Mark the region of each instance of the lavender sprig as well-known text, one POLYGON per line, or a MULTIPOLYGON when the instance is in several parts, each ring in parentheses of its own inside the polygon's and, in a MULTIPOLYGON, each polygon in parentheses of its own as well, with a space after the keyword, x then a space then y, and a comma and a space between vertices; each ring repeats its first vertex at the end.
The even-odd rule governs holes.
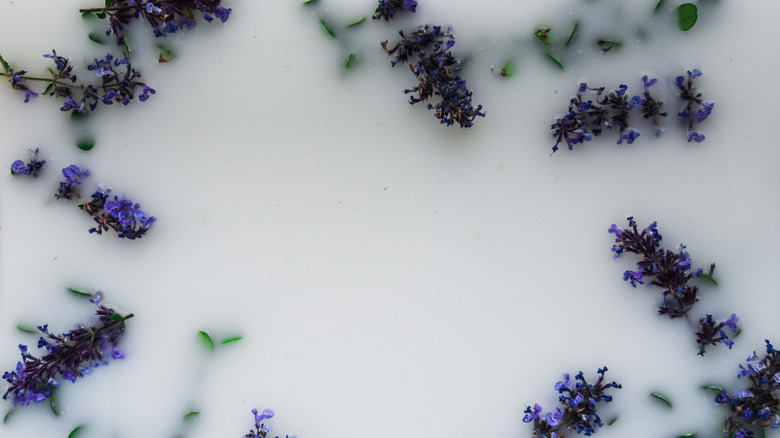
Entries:
MULTIPOLYGON (((254 429, 250 429, 249 433, 243 436, 246 438, 267 438, 273 429, 271 425, 267 426, 263 423, 264 420, 272 418, 275 414, 271 409, 265 409, 262 413, 258 413, 258 409, 252 409, 252 412, 255 418, 255 424, 254 429)), ((286 438, 297 438, 295 435, 289 436, 286 435, 286 438)))
POLYGON ((38 81, 47 83, 45 90, 41 93, 64 98, 64 103, 60 111, 73 111, 84 115, 87 110, 94 111, 101 102, 106 105, 111 105, 116 102, 120 102, 124 105, 128 105, 136 96, 136 90, 141 89, 137 96, 140 101, 146 101, 151 93, 155 95, 156 91, 139 80, 141 73, 131 66, 126 53, 120 58, 116 58, 109 53, 102 59, 95 58, 94 63, 87 67, 89 71, 94 71, 100 81, 98 85, 79 83, 68 58, 60 56, 53 49, 51 54, 44 54, 44 58, 51 58, 57 70, 50 70, 51 78, 31 76, 24 70, 16 71, 3 61, 4 72, 0 72, 0 76, 7 76, 13 89, 25 91, 25 102, 40 95, 28 87, 27 81, 38 81))
POLYGON ((579 433, 589 436, 596 432, 599 427, 603 426, 603 422, 597 413, 598 403, 603 402, 611 402, 614 398, 605 391, 610 388, 619 389, 623 386, 615 382, 604 383, 604 374, 608 370, 606 366, 598 370, 598 380, 593 384, 587 383, 581 371, 574 377, 574 386, 572 386, 569 373, 563 375, 563 380, 556 383, 554 387, 559 394, 559 402, 563 405, 563 409, 557 406, 555 410, 542 415, 542 407, 538 404, 526 407, 523 423, 533 423, 533 437, 538 438, 554 438, 563 437, 568 430, 575 430, 579 433))
POLYGON ((26 164, 21 160, 14 161, 11 166, 11 174, 16 175, 28 175, 37 178, 40 171, 46 161, 36 159, 39 152, 39 148, 28 147, 28 149, 31 153, 31 158, 26 164))
POLYGON ((60 386, 60 380, 65 379, 75 383, 77 378, 91 373, 94 368, 107 363, 107 356, 116 359, 125 357, 116 347, 125 328, 125 321, 133 316, 133 314, 122 315, 100 303, 104 294, 99 290, 91 300, 97 307, 98 324, 89 327, 82 325, 61 335, 50 333, 47 325, 39 326, 39 331, 44 334, 38 342, 38 348, 44 348, 47 352, 39 358, 30 354, 26 345, 19 344, 22 360, 18 362, 15 370, 5 372, 2 377, 10 384, 2 399, 11 398, 13 405, 26 405, 43 401, 51 395, 53 389, 60 386))
POLYGON ((664 129, 659 127, 659 118, 668 116, 666 112, 662 110, 663 102, 655 99, 650 93, 650 87, 657 82, 657 78, 649 79, 646 74, 642 79, 644 87, 644 92, 642 102, 642 117, 645 119, 652 119, 655 130, 656 136, 659 136, 663 133, 664 129))
POLYGON ((100 18, 109 17, 109 28, 105 33, 109 35, 114 34, 118 45, 123 45, 124 32, 129 24, 135 19, 141 18, 151 26, 156 37, 164 36, 184 28, 191 29, 197 24, 194 19, 195 11, 200 11, 206 21, 211 22, 216 17, 223 23, 227 21, 232 11, 230 8, 225 8, 220 5, 221 0, 116 0, 112 2, 110 0, 105 7, 79 9, 81 13, 94 13, 100 18))
POLYGON ((707 103, 702 100, 702 93, 698 93, 693 83, 694 79, 702 75, 701 70, 696 69, 687 72, 687 79, 681 75, 676 78, 676 85, 680 91, 679 96, 685 104, 685 108, 677 115, 687 121, 688 142, 694 141, 699 143, 705 140, 705 136, 695 131, 694 124, 703 122, 711 113, 714 107, 714 103, 707 103))
POLYGON ((775 429, 780 427, 780 354, 772 345, 769 340, 765 340, 766 346, 766 355, 760 359, 755 352, 747 359, 746 366, 740 365, 739 378, 745 377, 749 382, 748 387, 730 396, 725 389, 714 399, 716 403, 728 406, 735 416, 727 416, 724 432, 729 437, 743 437, 754 436, 754 430, 770 427, 775 429))
POLYGON ((62 169, 62 173, 65 177, 65 181, 61 181, 59 185, 58 191, 55 195, 55 199, 64 199, 71 200, 74 198, 80 198, 81 196, 77 186, 81 184, 81 179, 90 175, 89 171, 81 169, 75 165, 71 165, 62 169))
POLYGON ((136 203, 119 195, 114 195, 113 200, 109 200, 110 189, 98 189, 92 196, 92 200, 78 206, 91 216, 98 226, 91 228, 88 232, 100 235, 105 231, 112 230, 116 232, 118 237, 132 240, 143 237, 157 219, 141 210, 140 204, 136 203))
POLYGON ((379 0, 379 3, 372 18, 376 20, 381 19, 388 21, 394 18, 395 14, 400 11, 407 10, 413 13, 416 12, 417 2, 416 0, 379 0))

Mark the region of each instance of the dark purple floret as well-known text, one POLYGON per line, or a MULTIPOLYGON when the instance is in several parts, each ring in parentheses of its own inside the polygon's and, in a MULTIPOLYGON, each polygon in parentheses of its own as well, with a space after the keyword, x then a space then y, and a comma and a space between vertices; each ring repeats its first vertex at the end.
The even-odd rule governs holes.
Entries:
MULTIPOLYGON (((254 429, 250 429, 249 433, 243 436, 246 438, 267 438, 272 430, 272 426, 267 426, 264 424, 264 420, 273 418, 275 414, 271 409, 266 409, 260 414, 257 409, 251 409, 255 419, 255 424, 254 429)), ((286 436, 286 438, 298 438, 294 435, 292 436, 286 436)))
POLYGON ((613 397, 605 392, 610 388, 622 389, 622 385, 615 382, 604 383, 604 377, 607 367, 598 369, 598 379, 595 383, 591 384, 586 381, 581 370, 571 382, 569 374, 564 374, 564 380, 556 383, 554 387, 559 394, 558 402, 564 407, 556 407, 555 410, 542 415, 542 407, 538 404, 526 408, 523 422, 533 424, 533 438, 546 438, 563 437, 567 432, 572 430, 590 437, 600 427, 604 425, 596 411, 600 402, 612 402, 613 397))
POLYGON ((65 178, 65 181, 60 182, 58 191, 55 195, 55 198, 72 200, 74 198, 81 198, 80 193, 77 186, 81 184, 81 179, 85 177, 89 176, 89 171, 81 169, 75 165, 71 165, 62 169, 62 173, 65 178))
POLYGON ((26 164, 21 160, 17 160, 12 163, 11 169, 11 173, 15 175, 29 175, 37 178, 38 175, 46 160, 38 160, 37 156, 40 148, 35 148, 29 147, 28 149, 31 153, 31 158, 26 164))
POLYGON ((106 32, 107 35, 115 35, 118 46, 124 44, 124 34, 127 27, 133 20, 140 18, 151 26, 156 37, 164 36, 182 29, 192 29, 196 24, 194 19, 196 10, 200 12, 205 20, 209 22, 213 21, 215 17, 224 24, 228 19, 233 9, 221 7, 221 0, 115 0, 110 6, 95 8, 80 9, 80 13, 92 13, 101 18, 109 17, 109 28, 106 32))
POLYGON ((99 189, 92 196, 92 200, 78 206, 91 216, 98 226, 91 228, 88 232, 100 235, 105 231, 112 230, 116 232, 118 237, 133 240, 144 236, 156 219, 142 210, 139 204, 120 195, 113 196, 113 200, 109 200, 110 189, 99 189))
POLYGON ((393 18, 397 12, 407 10, 413 13, 416 12, 417 2, 416 0, 380 0, 372 19, 384 19, 388 21, 393 18))
POLYGON ((712 315, 708 314, 703 318, 699 318, 699 329, 696 334, 698 343, 700 347, 699 355, 704 355, 706 346, 711 345, 716 345, 720 343, 726 345, 731 349, 733 345, 733 340, 729 338, 726 328, 730 329, 732 334, 737 332, 737 323, 740 319, 734 314, 724 321, 718 322, 713 319, 712 315))
POLYGON ((660 136, 663 132, 664 129, 659 127, 659 118, 668 116, 666 112, 662 110, 663 102, 655 99, 650 93, 650 87, 657 82, 657 78, 648 79, 648 76, 643 76, 642 79, 644 86, 644 92, 642 102, 642 117, 645 119, 651 119, 654 125, 656 136, 660 136))
POLYGON ((28 346, 19 345, 22 361, 17 363, 15 370, 5 372, 2 376, 10 385, 2 398, 11 400, 14 405, 26 405, 43 401, 51 395, 53 389, 60 386, 60 380, 65 379, 74 382, 77 378, 92 372, 93 368, 107 364, 107 356, 116 357, 118 352, 116 347, 125 328, 125 320, 131 318, 134 314, 122 315, 100 303, 102 292, 98 292, 93 301, 97 307, 96 315, 98 319, 97 324, 88 327, 83 325, 60 335, 49 332, 47 325, 37 327, 44 336, 39 339, 38 348, 44 348, 47 352, 38 358, 28 352, 28 346))
POLYGON ((701 123, 711 114, 714 107, 714 103, 708 103, 703 101, 702 93, 699 93, 694 86, 694 79, 702 75, 701 70, 696 69, 687 72, 687 79, 682 76, 678 76, 675 83, 679 90, 679 96, 683 101, 685 105, 682 110, 677 115, 687 121, 688 138, 688 142, 694 141, 699 143, 705 140, 704 135, 695 131, 695 123, 701 123))

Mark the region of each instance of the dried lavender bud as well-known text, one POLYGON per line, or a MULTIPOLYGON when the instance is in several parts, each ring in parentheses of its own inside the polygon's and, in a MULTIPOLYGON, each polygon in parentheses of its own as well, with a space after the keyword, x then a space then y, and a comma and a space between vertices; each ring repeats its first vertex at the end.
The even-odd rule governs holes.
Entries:
POLYGON ((388 55, 392 55, 398 52, 390 64, 394 67, 398 62, 406 62, 411 58, 418 55, 435 42, 440 42, 446 39, 450 40, 454 39, 451 26, 443 31, 441 26, 425 24, 407 36, 402 30, 398 32, 402 38, 390 49, 387 48, 388 40, 380 43, 382 47, 388 55))
MULTIPOLYGON (((254 429, 250 429, 249 433, 243 436, 246 438, 267 438, 272 430, 272 426, 266 426, 263 422, 263 420, 272 418, 275 414, 271 409, 265 409, 262 413, 258 413, 258 409, 252 409, 255 419, 255 424, 254 429)), ((286 438, 298 438, 294 435, 292 436, 286 436, 286 438)))
POLYGON ((80 192, 76 186, 81 185, 81 178, 89 176, 89 171, 83 170, 73 164, 67 167, 62 169, 62 172, 65 177, 65 181, 60 182, 58 191, 55 195, 55 199, 66 199, 71 200, 75 197, 80 198, 80 192))
POLYGON ((51 54, 45 54, 44 57, 52 59, 56 66, 56 70, 50 70, 51 78, 29 76, 25 70, 15 71, 8 65, 5 72, 0 74, 9 77, 12 88, 25 92, 25 103, 31 98, 40 95, 28 88, 26 81, 39 81, 47 83, 45 90, 40 94, 65 98, 61 111, 73 111, 84 115, 87 110, 94 111, 100 102, 110 106, 115 102, 120 102, 124 105, 128 105, 136 95, 136 89, 140 88, 139 100, 144 101, 157 92, 139 80, 141 74, 131 66, 125 52, 120 60, 109 53, 102 59, 94 58, 94 64, 88 66, 88 71, 94 71, 100 80, 100 85, 77 83, 77 76, 72 72, 73 68, 68 59, 58 55, 53 49, 51 54))
POLYGON ((701 92, 699 94, 693 84, 694 79, 702 75, 701 70, 695 69, 687 72, 687 80, 682 76, 676 77, 676 85, 680 92, 679 96, 685 103, 685 108, 677 115, 687 121, 688 142, 694 141, 699 142, 704 141, 705 136, 699 133, 694 130, 694 123, 701 123, 710 115, 714 107, 714 103, 707 103, 703 101, 701 92))
POLYGON ((572 387, 569 373, 563 375, 563 380, 556 383, 554 388, 560 394, 559 401, 563 406, 563 410, 559 407, 543 415, 541 406, 537 403, 533 407, 527 406, 523 422, 528 423, 533 423, 533 438, 550 437, 563 437, 568 429, 589 436, 596 432, 603 424, 597 412, 598 404, 602 402, 611 402, 614 397, 604 392, 610 388, 622 389, 622 385, 615 382, 604 383, 604 373, 608 370, 606 366, 597 370, 599 377, 595 384, 590 384, 585 380, 581 371, 575 376, 574 386, 572 387))
POLYGON ((656 136, 659 136, 663 133, 664 129, 659 127, 658 121, 659 117, 666 117, 667 113, 661 110, 664 102, 656 100, 650 93, 648 88, 657 82, 657 78, 648 79, 648 76, 643 76, 642 79, 645 91, 643 96, 641 109, 643 118, 652 120, 654 125, 656 136))
POLYGON ((11 398, 13 405, 26 405, 43 401, 51 395, 52 389, 58 387, 62 378, 75 382, 77 378, 91 373, 94 368, 107 363, 107 358, 119 359, 125 357, 116 347, 125 327, 125 320, 131 318, 134 314, 122 315, 100 303, 104 295, 99 290, 91 301, 97 306, 96 314, 98 318, 98 324, 87 327, 83 325, 60 335, 50 333, 46 324, 37 328, 45 335, 38 341, 38 348, 44 348, 47 352, 41 357, 32 356, 25 345, 19 345, 23 361, 18 362, 15 370, 5 372, 2 377, 10 384, 2 399, 11 398))
POLYGON ((125 199, 122 195, 116 195, 113 200, 108 200, 110 189, 98 189, 92 196, 92 200, 78 206, 91 216, 99 226, 88 229, 90 233, 101 235, 103 231, 114 230, 119 238, 125 238, 133 240, 142 237, 157 219, 141 210, 140 204, 136 203, 129 199, 125 199))
POLYGON ((381 19, 388 21, 393 18, 396 13, 403 10, 407 10, 413 13, 416 12, 417 2, 416 0, 379 0, 379 3, 372 18, 376 20, 381 19))
POLYGON ((115 36, 118 45, 123 45, 124 32, 132 20, 140 18, 152 26, 155 36, 160 37, 184 28, 191 29, 197 24, 194 19, 195 11, 200 11, 206 21, 211 22, 215 16, 223 23, 227 21, 232 9, 220 6, 221 0, 116 0, 103 7, 81 9, 80 13, 92 13, 101 18, 109 17, 110 26, 105 34, 115 36))
POLYGON ((716 404, 727 405, 735 416, 727 416, 724 432, 728 437, 744 437, 753 436, 755 430, 768 427, 777 429, 780 425, 780 361, 780 352, 773 347, 769 340, 765 340, 766 346, 766 355, 761 359, 753 352, 752 356, 748 357, 746 366, 740 365, 740 373, 736 376, 739 378, 746 377, 749 382, 749 386, 733 395, 729 395, 724 389, 715 399, 716 404))
POLYGON ((714 321, 712 315, 708 314, 703 318, 699 318, 699 329, 696 334, 700 349, 698 354, 704 356, 706 345, 716 345, 720 343, 727 345, 730 350, 734 343, 728 336, 724 328, 729 327, 733 333, 737 333, 737 327, 736 323, 740 319, 733 313, 727 320, 719 322, 714 321))
POLYGON ((35 148, 29 147, 28 149, 31 153, 31 158, 26 164, 21 160, 17 160, 12 163, 11 170, 11 174, 16 175, 29 175, 37 178, 38 175, 46 160, 38 160, 37 156, 40 148, 35 148))

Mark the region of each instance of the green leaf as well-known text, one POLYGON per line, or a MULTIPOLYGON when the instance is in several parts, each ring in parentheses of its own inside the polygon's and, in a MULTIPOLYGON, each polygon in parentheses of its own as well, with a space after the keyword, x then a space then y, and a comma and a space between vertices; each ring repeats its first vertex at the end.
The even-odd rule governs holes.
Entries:
POLYGON ((325 31, 331 38, 335 38, 335 35, 333 31, 329 25, 322 19, 320 21, 322 26, 325 31))
POLYGON ((666 397, 661 394, 657 393, 651 393, 650 396, 666 405, 667 407, 672 408, 672 404, 666 399, 666 397))
POLYGON ((714 284, 714 285, 718 285, 717 281, 714 279, 712 275, 701 273, 700 276, 708 280, 714 284))
POLYGON ((89 39, 95 43, 103 45, 105 43, 94 33, 89 33, 88 36, 89 39))
POLYGON ((556 57, 549 53, 546 53, 546 56, 557 65, 560 69, 564 69, 564 66, 556 57))
POLYGON ((117 313, 115 313, 110 316, 110 320, 119 321, 126 319, 121 315, 117 313))
POLYGON ((302 3, 305 5, 311 5, 317 2, 319 0, 307 0, 302 3))
POLYGON ((78 143, 77 142, 77 146, 80 150, 85 151, 90 151, 94 146, 94 142, 88 141, 83 141, 78 143))
POLYGON ((515 71, 515 65, 513 60, 509 60, 503 65, 505 66, 501 69, 500 74, 502 77, 511 77, 514 75, 515 71))
POLYGON ((10 67, 8 63, 6 62, 2 56, 0 56, 0 65, 2 65, 3 69, 5 74, 8 75, 10 71, 10 67))
POLYGON ((97 17, 94 14, 90 12, 85 12, 81 14, 83 20, 90 20, 97 17))
POLYGON ((81 430, 83 430, 84 426, 78 426, 72 430, 68 436, 68 438, 73 438, 77 437, 80 433, 81 430))
POLYGON ((205 331, 200 330, 198 333, 199 337, 206 348, 210 351, 214 351, 214 345, 212 340, 209 334, 205 331))
POLYGON ((49 83, 45 89, 42 94, 46 95, 53 91, 54 87, 54 85, 53 83, 49 83))
POLYGON ((537 28, 534 33, 534 36, 540 41, 545 44, 551 44, 552 42, 551 38, 549 34, 550 32, 550 28, 537 28))
POLYGON ((684 3, 678 7, 679 26, 682 31, 686 31, 692 28, 695 24, 698 18, 697 7, 696 5, 689 3, 684 3))
POLYGON ((174 57, 174 55, 172 51, 166 48, 159 45, 156 47, 160 50, 161 54, 160 52, 158 59, 158 63, 166 63, 172 61, 174 57))
POLYGON ((105 7, 108 8, 112 6, 113 2, 113 0, 106 0, 105 3, 105 7))
POLYGON ((702 389, 711 391, 719 393, 721 393, 724 389, 723 387, 715 385, 708 385, 706 386, 702 386, 702 389))
POLYGON ((231 343, 236 342, 242 339, 242 336, 238 335, 236 336, 234 336, 227 338, 220 343, 223 344, 223 345, 231 343))
POLYGON ((20 325, 18 325, 17 328, 21 331, 28 333, 37 333, 37 330, 26 326, 20 325))
POLYGON ((90 297, 90 298, 94 295, 90 293, 85 291, 73 288, 68 288, 68 290, 76 294, 83 296, 90 297))
POLYGON ((357 18, 348 24, 347 23, 347 27, 350 27, 355 26, 363 22, 367 18, 364 16, 357 18))
POLYGON ((661 7, 664 2, 664 0, 659 0, 657 4, 654 9, 654 11, 658 11, 661 7))
POLYGON ((131 50, 129 46, 129 44, 126 37, 123 36, 122 39, 123 44, 122 44, 124 52, 125 52, 128 58, 129 59, 131 55, 131 50))
POLYGON ((56 400, 56 395, 58 391, 53 389, 51 392, 50 399, 50 405, 51 409, 55 416, 59 417, 60 416, 60 412, 58 410, 58 404, 56 400))
POLYGON ((103 11, 95 14, 97 18, 101 19, 105 19, 107 15, 105 11, 103 11))
POLYGON ((188 420, 196 418, 200 413, 196 410, 192 410, 194 411, 191 411, 184 416, 184 420, 188 420))
POLYGON ((677 438, 688 438, 695 437, 695 433, 689 433, 687 434, 679 435, 679 437, 677 438))
POLYGON ((356 58, 354 53, 350 53, 346 61, 345 66, 346 69, 350 69, 354 63, 356 58))
POLYGON ((574 37, 576 33, 579 23, 580 22, 575 22, 575 23, 565 43, 565 46, 568 46, 570 44, 574 37))
POLYGON ((10 410, 4 417, 3 422, 4 424, 7 423, 13 412, 13 410, 10 410))
POLYGON ((613 417, 607 424, 608 426, 612 426, 613 425, 617 422, 618 418, 619 417, 613 417))

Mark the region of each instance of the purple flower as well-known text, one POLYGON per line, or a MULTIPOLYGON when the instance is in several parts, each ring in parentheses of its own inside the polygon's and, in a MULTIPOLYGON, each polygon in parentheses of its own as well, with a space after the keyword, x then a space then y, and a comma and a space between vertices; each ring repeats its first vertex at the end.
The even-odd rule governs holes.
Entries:
POLYGON ((80 193, 76 187, 76 186, 81 184, 81 178, 89 176, 89 172, 85 170, 83 171, 75 165, 71 165, 62 169, 62 173, 65 177, 65 181, 60 182, 59 191, 54 195, 58 199, 66 199, 70 200, 75 197, 80 198, 80 193))
POLYGON ((563 417, 563 412, 560 408, 556 408, 556 412, 554 413, 550 412, 546 414, 545 419, 548 424, 553 427, 558 426, 558 425, 560 421, 563 417))
POLYGON ((644 284, 642 275, 641 271, 633 271, 627 270, 624 272, 623 279, 625 281, 630 281, 632 287, 636 288, 636 283, 644 284))
POLYGON ((677 78, 676 85, 679 90, 679 96, 685 105, 678 115, 680 117, 687 120, 688 142, 694 141, 699 143, 705 140, 705 136, 699 133, 694 130, 694 124, 703 122, 711 114, 715 104, 704 102, 702 95, 694 86, 694 79, 702 75, 701 70, 695 69, 692 71, 688 71, 688 76, 687 81, 682 75, 677 78))
POLYGON ((92 195, 92 200, 79 206, 91 216, 98 226, 90 229, 89 233, 101 234, 105 231, 114 230, 120 238, 135 239, 143 237, 157 219, 141 209, 141 205, 119 195, 114 196, 112 200, 108 199, 110 189, 101 188, 92 195))
POLYGON ((381 19, 388 21, 394 18, 395 14, 400 11, 407 10, 413 13, 416 12, 417 2, 416 0, 380 0, 372 18, 376 20, 381 19))
POLYGON ((541 406, 535 403, 533 409, 528 405, 525 411, 526 414, 523 419, 523 422, 528 423, 534 420, 539 418, 539 414, 543 411, 541 406))
MULTIPOLYGON (((251 409, 255 419, 255 423, 254 428, 249 431, 243 438, 266 438, 267 436, 273 429, 271 425, 266 426, 263 422, 264 420, 272 418, 275 414, 271 409, 265 409, 262 413, 258 413, 258 409, 251 409)), ((289 436, 286 438, 296 438, 294 435, 293 436, 289 436)))

